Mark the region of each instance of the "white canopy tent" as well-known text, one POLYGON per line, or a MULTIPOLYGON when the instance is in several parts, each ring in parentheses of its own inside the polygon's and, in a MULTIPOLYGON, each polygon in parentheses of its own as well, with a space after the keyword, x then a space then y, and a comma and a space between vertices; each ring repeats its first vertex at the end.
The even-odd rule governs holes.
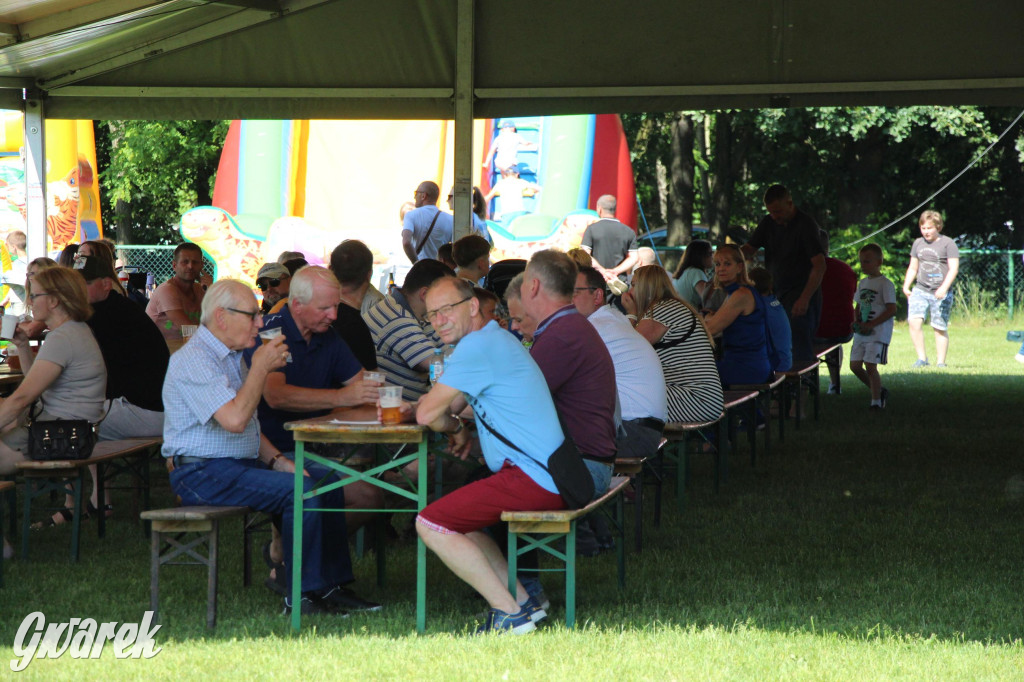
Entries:
POLYGON ((913 0, 855 0, 849 3, 824 0, 652 0, 645 2, 558 0, 222 0, 5 0, 0 8, 0 108, 25 109, 30 171, 30 252, 41 253, 45 243, 41 164, 45 118, 363 118, 454 119, 456 123, 456 224, 468 225, 473 117, 745 107, 795 107, 833 105, 986 104, 1020 106, 1024 101, 1024 4, 1017 0, 991 0, 970 5, 913 0))

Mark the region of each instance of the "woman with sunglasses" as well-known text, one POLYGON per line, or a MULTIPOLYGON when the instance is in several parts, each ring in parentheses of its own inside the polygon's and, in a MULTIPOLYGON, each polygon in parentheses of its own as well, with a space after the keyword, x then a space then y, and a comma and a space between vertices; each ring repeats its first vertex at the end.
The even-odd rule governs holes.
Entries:
MULTIPOLYGON (((17 423, 15 427, 0 435, 0 475, 9 475, 15 472, 17 462, 27 460, 29 433, 25 418, 31 406, 34 420, 85 420, 95 424, 102 418, 106 384, 106 369, 100 349, 86 322, 93 312, 88 300, 85 282, 81 275, 68 268, 55 267, 38 271, 31 280, 29 298, 34 320, 50 330, 37 355, 33 354, 23 325, 19 325, 13 339, 18 350, 25 378, 13 394, 0 402, 0 430, 17 423)), ((72 510, 64 507, 44 525, 54 525, 71 520, 72 510)))

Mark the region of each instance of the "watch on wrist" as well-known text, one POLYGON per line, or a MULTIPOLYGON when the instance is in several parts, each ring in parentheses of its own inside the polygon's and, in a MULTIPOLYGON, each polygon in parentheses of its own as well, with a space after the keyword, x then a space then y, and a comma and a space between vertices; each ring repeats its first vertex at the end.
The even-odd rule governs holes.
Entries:
POLYGON ((464 422, 462 418, 456 415, 451 415, 457 422, 458 426, 454 431, 448 432, 452 435, 460 433, 465 427, 464 422))

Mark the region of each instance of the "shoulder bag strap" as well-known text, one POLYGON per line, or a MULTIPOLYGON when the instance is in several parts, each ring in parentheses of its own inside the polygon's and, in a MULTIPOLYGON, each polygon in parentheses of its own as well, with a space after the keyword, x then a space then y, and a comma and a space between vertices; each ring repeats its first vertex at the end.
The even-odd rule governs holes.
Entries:
POLYGON ((418 257, 421 250, 424 245, 431 234, 433 230, 441 211, 438 209, 432 221, 431 222, 427 232, 419 243, 417 244, 415 252, 418 257))
POLYGON ((688 340, 695 330, 697 323, 696 315, 691 313, 692 315, 691 323, 690 327, 685 334, 681 337, 672 341, 667 342, 661 341, 653 344, 654 349, 658 350, 670 348, 680 344, 688 340))
MULTIPOLYGON (((543 463, 532 457, 490 426, 478 413, 474 413, 475 420, 480 423, 493 435, 506 445, 517 451, 530 459, 540 466, 546 472, 550 474, 548 467, 543 463)), ((563 437, 569 437, 565 432, 563 437)), ((563 432, 565 431, 563 426, 563 432)))

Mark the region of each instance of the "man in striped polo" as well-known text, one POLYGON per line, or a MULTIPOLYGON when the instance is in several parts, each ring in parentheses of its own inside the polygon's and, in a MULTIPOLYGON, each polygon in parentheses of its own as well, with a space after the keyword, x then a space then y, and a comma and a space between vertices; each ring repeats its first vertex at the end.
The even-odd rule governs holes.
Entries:
POLYGON ((402 386, 404 401, 415 402, 429 390, 429 365, 435 349, 442 347, 441 340, 424 317, 426 310, 425 299, 426 291, 433 282, 445 276, 454 276, 454 272, 447 266, 437 260, 423 259, 414 264, 401 287, 371 307, 364 315, 376 348, 378 369, 384 372, 388 384, 402 386))

